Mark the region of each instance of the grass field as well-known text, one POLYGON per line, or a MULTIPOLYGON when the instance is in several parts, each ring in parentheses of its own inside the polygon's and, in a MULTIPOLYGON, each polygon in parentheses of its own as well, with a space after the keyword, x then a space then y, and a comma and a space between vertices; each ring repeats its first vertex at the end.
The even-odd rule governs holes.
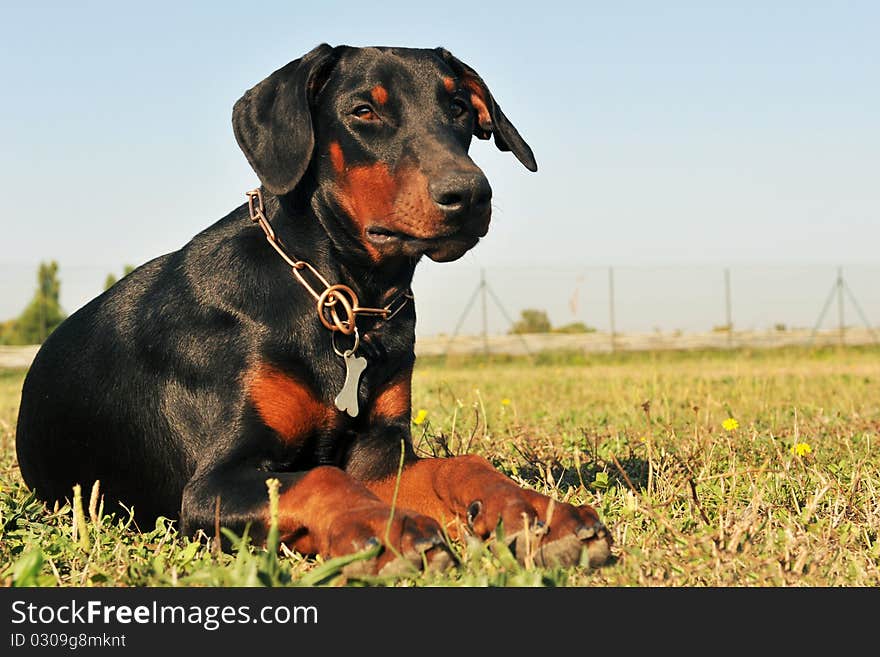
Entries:
POLYGON ((163 520, 138 532, 127 518, 101 515, 84 490, 83 515, 75 532, 71 505, 47 510, 25 490, 14 462, 14 426, 23 371, 0 371, 0 584, 64 586, 243 585, 552 586, 877 586, 880 576, 880 348, 848 347, 588 355, 541 354, 534 363, 522 358, 466 358, 452 363, 423 357, 417 365, 414 384, 414 438, 424 455, 480 453, 524 486, 573 502, 593 504, 614 534, 613 562, 602 568, 541 569, 519 566, 502 547, 476 544, 455 545, 463 564, 450 573, 350 580, 341 574, 341 562, 309 559, 282 548, 280 557, 242 541, 232 554, 216 553, 204 544, 179 537, 173 524, 163 520))

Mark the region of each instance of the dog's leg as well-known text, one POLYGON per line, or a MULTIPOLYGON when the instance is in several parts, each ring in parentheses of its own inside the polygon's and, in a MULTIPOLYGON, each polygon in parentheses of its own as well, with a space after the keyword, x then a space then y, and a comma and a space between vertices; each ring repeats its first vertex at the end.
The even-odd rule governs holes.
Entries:
POLYGON ((590 505, 574 506, 522 488, 494 468, 486 459, 473 455, 444 458, 418 459, 413 452, 410 432, 411 398, 411 369, 405 369, 377 393, 371 412, 370 432, 352 450, 346 469, 380 498, 390 503, 393 498, 396 505, 437 519, 454 539, 462 529, 484 539, 492 535, 501 520, 506 536, 513 542, 517 556, 524 561, 528 558, 539 564, 569 565, 580 562, 583 548, 592 566, 604 563, 610 555, 611 536, 590 505), (372 464, 394 462, 401 440, 405 447, 405 465, 399 474, 377 473, 372 464))
POLYGON ((588 505, 574 506, 522 488, 494 468, 486 459, 473 455, 456 457, 419 459, 410 462, 399 475, 366 482, 367 487, 380 498, 387 501, 396 493, 397 505, 438 519, 454 537, 461 527, 483 539, 492 535, 500 521, 520 560, 530 558, 538 565, 571 565, 580 561, 583 548, 592 566, 602 565, 609 557, 611 541, 610 535, 593 508, 588 505))
POLYGON ((366 570, 385 573, 421 567, 423 554, 432 568, 445 567, 451 560, 443 540, 439 524, 431 518, 410 511, 398 510, 393 513, 389 505, 341 470, 330 466, 322 466, 302 473, 275 473, 252 470, 213 471, 191 480, 184 491, 181 518, 183 533, 192 534, 200 529, 210 536, 214 534, 216 498, 220 498, 220 523, 240 534, 250 524, 250 535, 257 542, 265 541, 270 521, 266 480, 273 477, 280 481, 279 528, 282 542, 301 553, 335 557, 359 551, 378 541, 387 547, 377 559, 363 565, 366 570))

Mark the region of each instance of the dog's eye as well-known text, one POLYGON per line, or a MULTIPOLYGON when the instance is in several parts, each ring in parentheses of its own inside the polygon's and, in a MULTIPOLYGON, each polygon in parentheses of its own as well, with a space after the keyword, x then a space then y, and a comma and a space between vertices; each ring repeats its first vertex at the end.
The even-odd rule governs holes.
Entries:
POLYGON ((452 114, 455 118, 459 118, 468 111, 468 106, 461 100, 456 98, 451 101, 450 107, 452 114))
POLYGON ((368 105, 359 105, 352 110, 351 114, 362 120, 370 121, 377 120, 378 117, 372 108, 368 105))

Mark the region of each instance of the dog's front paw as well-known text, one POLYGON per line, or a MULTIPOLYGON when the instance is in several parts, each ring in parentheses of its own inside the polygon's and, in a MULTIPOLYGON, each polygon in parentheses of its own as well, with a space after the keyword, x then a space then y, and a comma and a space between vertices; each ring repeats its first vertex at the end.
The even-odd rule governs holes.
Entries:
POLYGON ((439 523, 429 517, 405 511, 395 511, 392 519, 390 508, 379 504, 375 509, 368 511, 361 510, 343 515, 332 524, 329 539, 329 551, 332 556, 349 554, 377 545, 382 546, 377 556, 349 564, 342 571, 349 576, 366 574, 397 575, 413 574, 424 570, 441 571, 454 566, 456 560, 442 533, 439 523))
POLYGON ((535 564, 541 566, 561 565, 565 566, 578 564, 595 568, 605 564, 611 556, 612 539, 609 531, 601 521, 593 508, 588 505, 576 506, 551 500, 547 505, 547 518, 543 527, 538 530, 539 540, 535 542, 522 541, 522 548, 518 542, 516 553, 520 561, 531 557, 535 564))
POLYGON ((559 502, 540 494, 511 486, 502 490, 497 490, 470 503, 467 508, 467 523, 473 533, 485 539, 492 535, 499 522, 502 522, 504 540, 522 564, 532 563, 538 566, 558 566, 587 565, 598 568, 610 559, 612 539, 610 533, 590 505, 577 506, 559 502))

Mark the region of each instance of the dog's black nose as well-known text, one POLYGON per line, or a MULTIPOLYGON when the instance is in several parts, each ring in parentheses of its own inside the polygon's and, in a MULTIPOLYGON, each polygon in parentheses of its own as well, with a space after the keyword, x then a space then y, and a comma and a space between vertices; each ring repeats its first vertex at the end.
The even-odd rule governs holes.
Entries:
POLYGON ((488 209, 491 200, 492 190, 486 177, 480 172, 448 172, 443 176, 432 181, 429 186, 430 195, 439 208, 450 218, 460 215, 464 216, 473 212, 479 212, 488 209))

